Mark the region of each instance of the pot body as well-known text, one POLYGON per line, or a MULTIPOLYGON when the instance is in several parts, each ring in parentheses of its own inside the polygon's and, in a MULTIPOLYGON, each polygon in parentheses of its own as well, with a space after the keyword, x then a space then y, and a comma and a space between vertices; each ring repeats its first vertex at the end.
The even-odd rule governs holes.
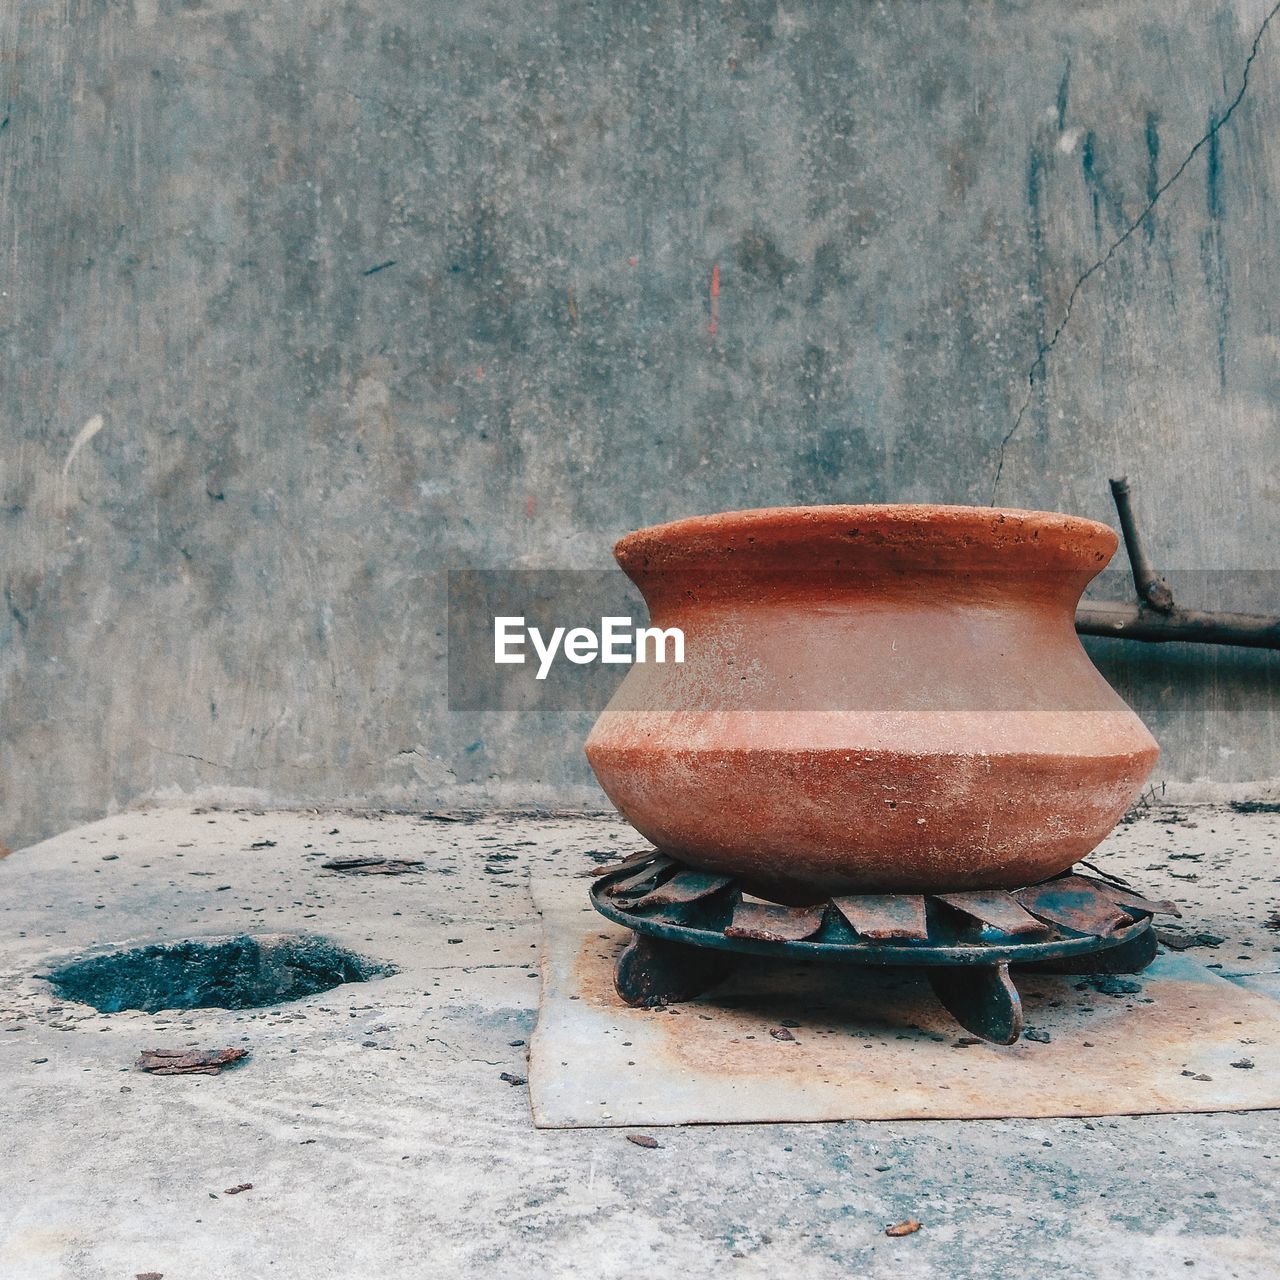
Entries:
POLYGON ((646 598, 653 627, 683 629, 686 661, 635 663, 586 740, 588 761, 615 807, 656 847, 695 867, 738 875, 764 895, 795 903, 834 893, 1020 887, 1066 869, 1098 845, 1136 796, 1159 754, 1152 736, 1091 663, 1074 631, 1074 611, 1084 587, 1110 559, 1118 540, 1104 524, 1052 513, 940 506, 847 506, 765 509, 684 520, 627 535, 614 554, 646 598))

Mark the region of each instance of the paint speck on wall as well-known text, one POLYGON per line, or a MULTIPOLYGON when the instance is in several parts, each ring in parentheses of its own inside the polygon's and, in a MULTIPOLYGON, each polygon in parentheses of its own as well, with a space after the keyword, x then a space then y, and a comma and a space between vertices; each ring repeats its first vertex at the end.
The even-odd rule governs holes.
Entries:
POLYGON ((62 467, 62 479, 66 479, 73 463, 79 452, 104 428, 105 422, 102 415, 96 414, 89 418, 82 427, 75 438, 62 467))
POLYGON ((1073 154, 1079 146, 1085 132, 1082 128, 1074 127, 1062 132, 1057 140, 1056 147, 1059 152, 1065 155, 1073 154))

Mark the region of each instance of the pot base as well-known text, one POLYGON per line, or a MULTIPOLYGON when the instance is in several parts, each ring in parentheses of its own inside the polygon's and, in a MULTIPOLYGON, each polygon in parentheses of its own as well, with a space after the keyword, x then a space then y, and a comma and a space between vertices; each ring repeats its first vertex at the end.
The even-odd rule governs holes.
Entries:
POLYGON ((841 893, 1014 888, 1048 879, 1089 856, 1123 814, 1154 763, 1155 747, 1107 755, 1058 755, 987 751, 890 751, 861 747, 737 747, 726 750, 670 750, 648 742, 624 746, 609 736, 623 728, 602 717, 587 753, 611 801, 647 841, 680 863, 741 879, 749 891, 779 902, 802 902, 841 893))

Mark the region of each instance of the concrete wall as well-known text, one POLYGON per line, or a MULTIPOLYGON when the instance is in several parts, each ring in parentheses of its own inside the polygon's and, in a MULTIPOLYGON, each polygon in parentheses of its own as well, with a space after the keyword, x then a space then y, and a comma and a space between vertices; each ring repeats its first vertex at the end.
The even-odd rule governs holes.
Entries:
MULTIPOLYGON (((156 790, 247 786, 286 802, 580 801, 596 795, 580 756, 583 715, 450 712, 445 699, 445 569, 465 566, 596 567, 627 528, 693 512, 790 502, 934 500, 1064 509, 1110 520, 1107 475, 1128 471, 1157 560, 1187 570, 1276 568, 1280 405, 1280 21, 1261 0, 976 3, 972 0, 536 3, 519 0, 23 0, 0 9, 0 410, 4 840, 15 845, 156 790)), ((1091 646, 1164 743, 1160 777, 1245 784, 1277 778, 1276 660, 1268 654, 1127 651, 1091 646)), ((1276 609, 1276 598, 1206 602, 1276 609)))

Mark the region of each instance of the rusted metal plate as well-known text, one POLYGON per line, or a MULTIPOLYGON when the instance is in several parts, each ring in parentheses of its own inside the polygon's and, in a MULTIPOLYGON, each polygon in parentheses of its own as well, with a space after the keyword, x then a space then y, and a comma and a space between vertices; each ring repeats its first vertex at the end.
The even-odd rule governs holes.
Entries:
POLYGON ((1027 911, 1005 890, 979 890, 965 892, 930 895, 1001 933, 1015 936, 1021 936, 1047 932, 1048 926, 1027 911))
POLYGON ((814 935, 822 925, 823 911, 822 907, 808 908, 791 908, 763 903, 741 902, 735 906, 732 922, 724 931, 727 936, 764 941, 800 941, 814 935))
POLYGON ((1159 956, 1148 970, 1114 987, 1073 977, 1017 974, 1028 1029, 1036 1034, 1007 1047, 973 1042, 939 1003, 926 978, 905 973, 741 958, 725 981, 690 1003, 673 1005, 664 1013, 626 1007, 614 989, 614 965, 630 934, 602 918, 585 902, 580 879, 558 880, 543 873, 533 876, 534 898, 544 915, 543 988, 528 1077, 535 1122, 542 1127, 614 1126, 653 1134, 653 1126, 702 1123, 1128 1115, 1150 1113, 1239 1111, 1280 1106, 1280 1004, 1215 974, 1187 954, 1159 956), (1257 1065, 1253 1070, 1231 1068, 1244 1054, 1257 1065), (770 1034, 783 1025, 791 1032, 790 1041, 770 1034))
POLYGON ((925 941, 928 937, 924 898, 916 895, 859 895, 832 898, 832 903, 858 934, 869 939, 884 940, 892 939, 925 941))
POLYGON ((667 906, 687 904, 713 895, 733 882, 733 877, 693 871, 681 871, 659 886, 631 903, 630 907, 667 906))
POLYGON ((1180 917, 1182 913, 1175 903, 1167 900, 1152 900, 1135 891, 1104 881, 1094 881, 1095 887, 1109 899, 1120 907, 1131 908, 1152 914, 1169 914, 1180 917))
POLYGON ((1079 876, 1070 875, 1038 885, 1016 891, 1012 895, 1019 903, 1035 916, 1078 932, 1105 938, 1130 922, 1131 917, 1106 896, 1094 882, 1079 876))

